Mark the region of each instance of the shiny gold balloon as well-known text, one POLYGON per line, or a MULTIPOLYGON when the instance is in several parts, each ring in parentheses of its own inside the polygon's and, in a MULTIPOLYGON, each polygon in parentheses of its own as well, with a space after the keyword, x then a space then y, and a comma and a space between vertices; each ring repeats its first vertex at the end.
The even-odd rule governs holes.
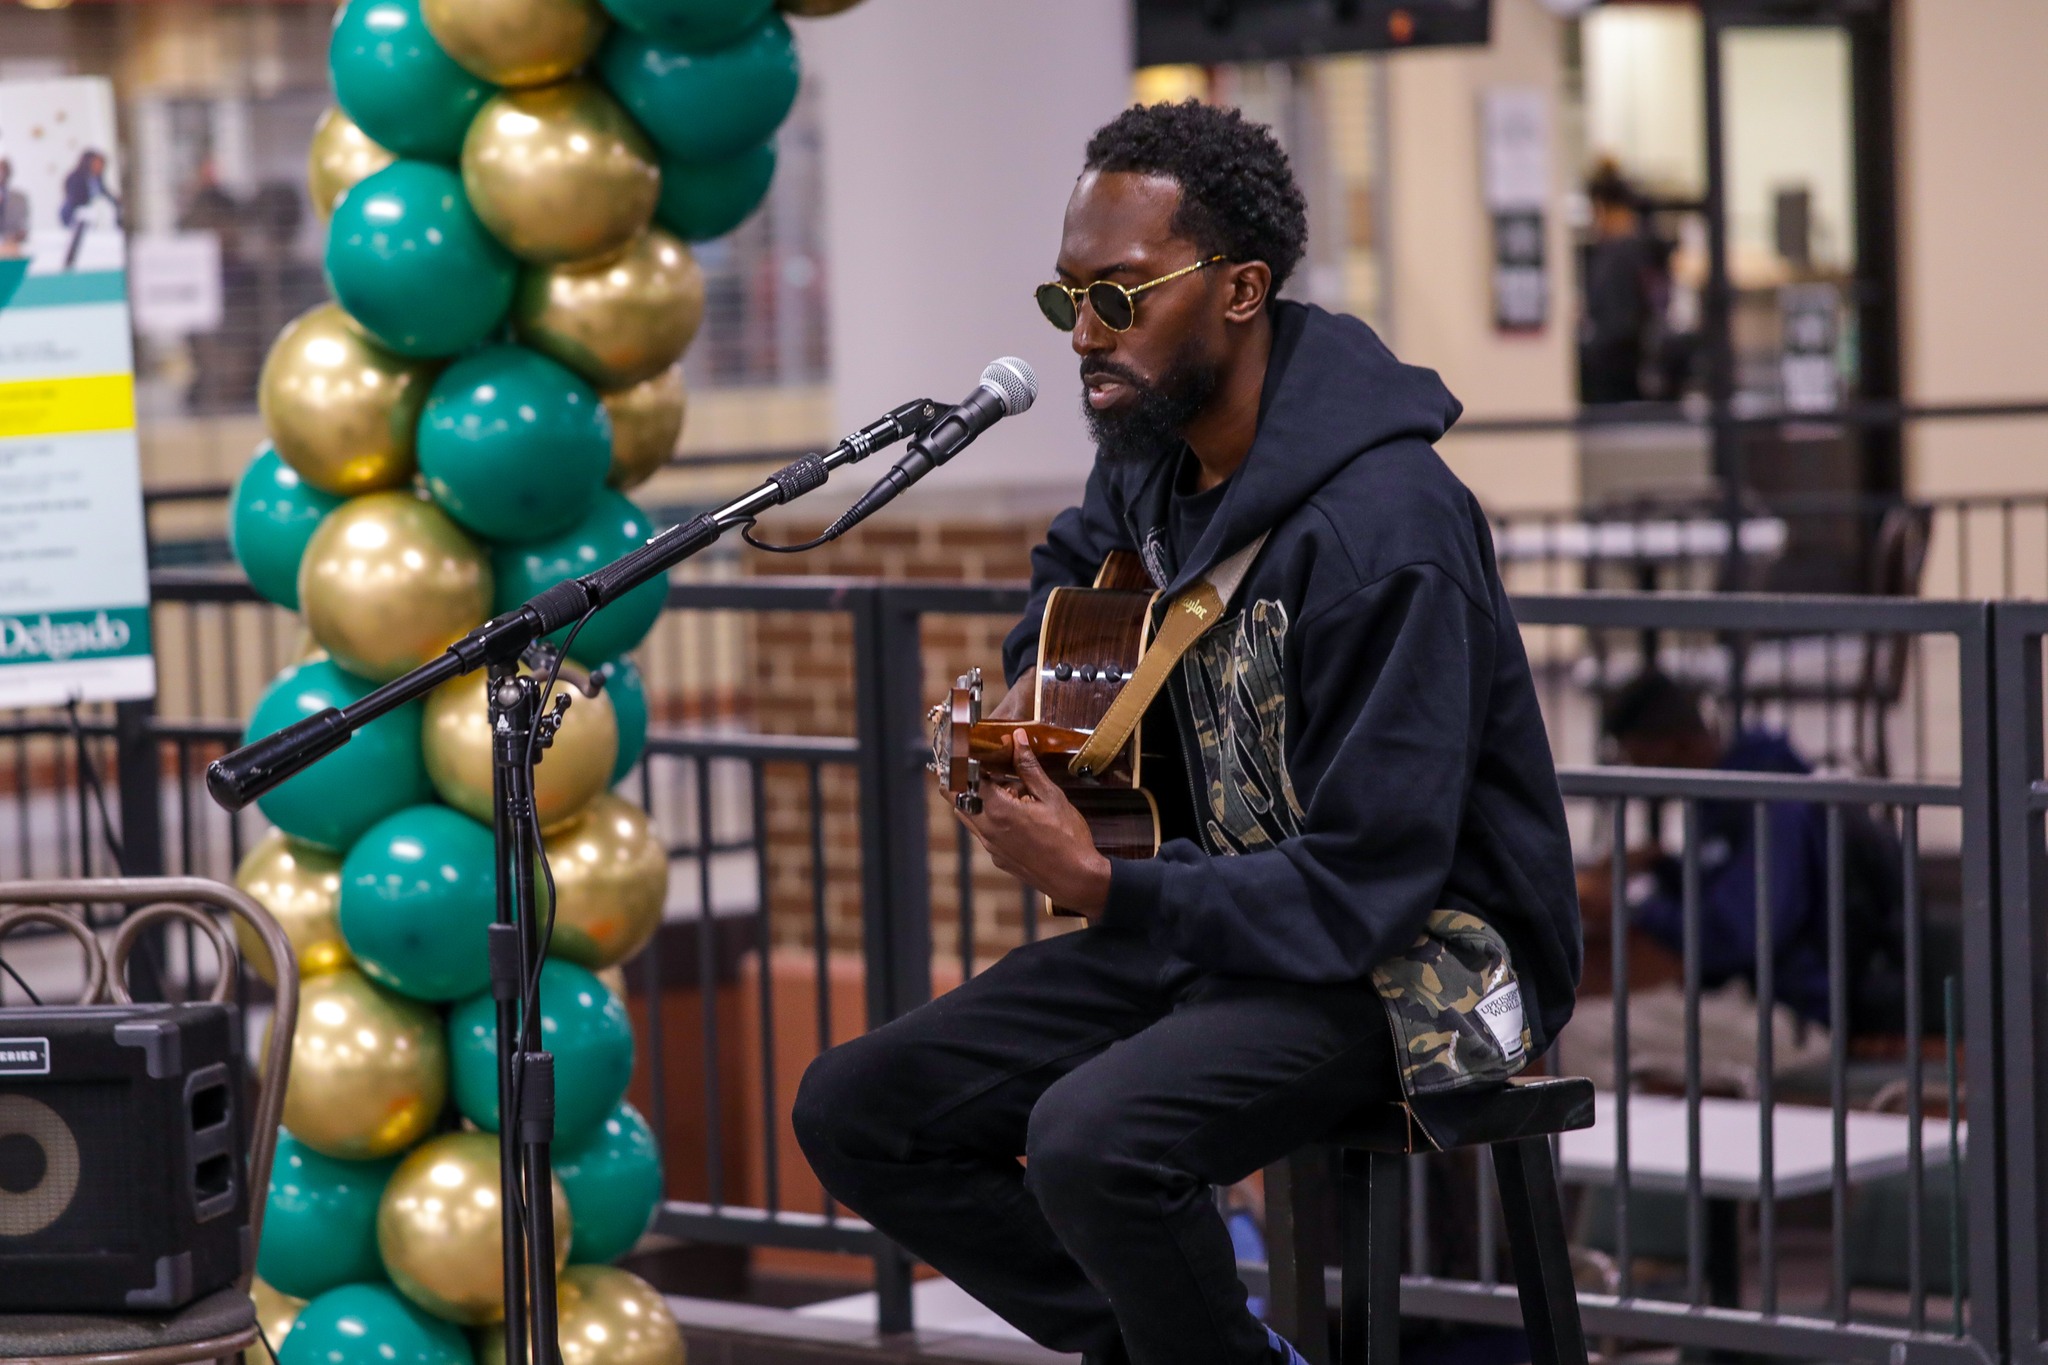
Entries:
POLYGON ((537 89, 503 91, 487 102, 471 124, 462 147, 461 172, 469 203, 488 230, 514 255, 537 264, 585 261, 615 253, 649 226, 659 193, 660 177, 652 145, 621 106, 595 81, 575 79, 537 89))
POLYGON ((320 118, 314 130, 308 158, 308 193, 320 219, 327 220, 340 197, 357 183, 396 161, 396 155, 370 139, 340 108, 329 108, 320 118))
POLYGON ((242 1352, 243 1365, 275 1365, 275 1356, 264 1345, 265 1340, 273 1347, 281 1348, 285 1336, 308 1301, 281 1293, 260 1278, 254 1278, 251 1283, 250 1296, 255 1306, 257 1321, 262 1333, 257 1343, 242 1352))
POLYGON ((436 506, 410 491, 391 491, 354 498, 328 514, 310 540, 300 567, 299 592, 308 627, 337 664, 358 676, 386 682, 428 660, 490 616, 493 582, 488 554, 436 506))
POLYGON ((569 76, 594 54, 608 29, 608 20, 596 0, 423 0, 422 11, 427 27, 445 51, 470 72, 496 85, 516 88, 547 84, 569 76))
POLYGON ((448 1073, 445 1032, 439 1013, 433 1007, 380 989, 351 967, 303 982, 283 1112, 283 1125, 297 1138, 325 1155, 350 1161, 386 1157, 412 1145, 430 1130, 446 1102, 448 1073))
POLYGON ((603 392, 624 389, 655 377, 679 359, 702 323, 705 281, 686 244, 660 228, 651 228, 609 260, 530 269, 523 274, 513 306, 514 323, 523 341, 570 367, 603 392))
POLYGON ((800 17, 825 17, 841 13, 859 4, 862 0, 779 0, 779 7, 785 13, 800 17))
MULTIPOLYGON (((280 830, 272 829, 246 854, 235 872, 234 883, 272 914, 292 944, 301 980, 350 966, 353 960, 337 924, 341 855, 290 839, 280 830)), ((237 915, 234 927, 242 956, 265 982, 275 984, 274 966, 266 949, 246 922, 237 915)))
MULTIPOLYGON (((544 831, 567 823, 608 786, 617 755, 618 723, 610 697, 602 692, 591 698, 579 689, 588 676, 585 671, 565 661, 555 693, 573 698, 551 746, 540 752, 535 772, 536 811, 544 831)), ((422 734, 427 772, 438 794, 448 804, 488 823, 492 818, 492 752, 484 673, 480 670, 445 683, 427 697, 422 734)))
POLYGON ((434 372, 431 366, 403 359, 366 338, 339 307, 330 303, 314 308, 288 324, 270 350, 259 379, 259 403, 265 426, 280 456, 314 487, 342 497, 407 485, 415 471, 415 432, 434 372))
MULTIPOLYGON (((394 1286, 420 1307, 449 1321, 476 1327, 503 1317, 502 1211, 498 1135, 461 1132, 434 1137, 405 1158, 392 1173, 381 1199, 377 1219, 378 1247, 394 1286)), ((551 1176, 556 1270, 565 1266, 571 1234, 571 1214, 563 1185, 551 1176)))
POLYGON ((601 395, 612 422, 612 459, 607 481, 612 487, 624 490, 638 486, 657 472, 675 452, 685 418, 688 397, 680 363, 631 388, 601 395))
MULTIPOLYGON (((680 1329, 659 1292, 631 1272, 604 1265, 580 1265, 566 1269, 558 1282, 559 1341, 563 1365, 685 1365, 685 1346, 680 1329)), ((505 1365, 504 1332, 500 1326, 479 1334, 478 1365, 505 1365)))
POLYGON ((645 945, 660 924, 668 883, 667 849, 645 813, 634 804, 607 792, 595 796, 576 819, 545 838, 544 845, 556 892, 552 953, 594 970, 623 962, 645 945))

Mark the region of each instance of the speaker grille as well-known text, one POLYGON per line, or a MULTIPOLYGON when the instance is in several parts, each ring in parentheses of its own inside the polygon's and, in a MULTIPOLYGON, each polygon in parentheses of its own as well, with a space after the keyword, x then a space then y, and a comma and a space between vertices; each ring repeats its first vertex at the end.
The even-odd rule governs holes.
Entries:
POLYGON ((123 1133, 134 1120, 125 1087, 100 1083, 58 1084, 36 1086, 39 1097, 18 1092, 0 1093, 0 1252, 20 1250, 28 1238, 39 1252, 125 1250, 135 1242, 136 1174, 123 1133))

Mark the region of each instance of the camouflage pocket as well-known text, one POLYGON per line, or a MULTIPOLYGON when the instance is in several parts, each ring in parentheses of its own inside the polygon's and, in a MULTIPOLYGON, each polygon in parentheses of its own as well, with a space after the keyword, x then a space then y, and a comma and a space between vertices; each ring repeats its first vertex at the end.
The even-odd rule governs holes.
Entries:
POLYGON ((1386 1005, 1398 1049, 1403 1090, 1411 1098, 1506 1082, 1527 1065, 1532 1044, 1520 989, 1503 938, 1480 918, 1462 911, 1441 909, 1431 912, 1423 932, 1410 948, 1378 965, 1371 979, 1386 1005))

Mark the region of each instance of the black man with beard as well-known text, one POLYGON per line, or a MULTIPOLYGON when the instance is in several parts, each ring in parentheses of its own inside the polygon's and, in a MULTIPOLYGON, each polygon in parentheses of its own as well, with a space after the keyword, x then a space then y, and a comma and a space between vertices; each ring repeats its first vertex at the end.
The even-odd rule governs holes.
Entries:
POLYGON ((1578 906, 1562 803, 1526 658, 1478 505, 1431 449, 1460 410, 1435 373, 1399 363, 1363 322, 1276 297, 1303 254, 1307 215, 1289 163, 1268 129, 1194 102, 1129 109, 1094 135, 1066 212, 1055 279, 1037 293, 1047 320, 1071 333, 1098 455, 1081 504, 1057 517, 1033 558, 1033 603, 1006 643, 1006 719, 1028 711, 1040 615, 1053 588, 1089 583, 1109 551, 1139 553, 1167 605, 1248 550, 1243 581, 1177 664, 1146 719, 1177 740, 1186 800, 1154 859, 1103 858, 1076 809, 1023 748, 1021 794, 984 784, 984 811, 964 818, 998 865, 1088 919, 1087 927, 1017 948, 966 984, 813 1062, 796 1096, 795 1133, 827 1190, 1037 1342, 1103 1365, 1244 1365, 1301 1358, 1251 1313, 1213 1192, 1316 1140, 1361 1103, 1402 1100, 1442 1138, 1452 1136, 1461 1095, 1501 1084, 1543 1051, 1571 1013, 1581 964, 1578 906))

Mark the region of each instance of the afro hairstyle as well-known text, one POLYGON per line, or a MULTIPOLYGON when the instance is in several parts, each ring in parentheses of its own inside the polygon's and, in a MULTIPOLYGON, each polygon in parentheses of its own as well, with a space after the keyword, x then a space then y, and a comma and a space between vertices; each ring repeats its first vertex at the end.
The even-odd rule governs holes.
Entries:
POLYGON ((1189 101, 1130 107, 1097 131, 1086 146, 1085 168, 1092 171, 1153 175, 1175 181, 1182 191, 1172 228, 1208 255, 1220 254, 1234 262, 1263 261, 1272 271, 1271 295, 1276 297, 1304 254, 1307 233, 1306 204, 1287 155, 1268 127, 1245 119, 1240 111, 1189 101))

